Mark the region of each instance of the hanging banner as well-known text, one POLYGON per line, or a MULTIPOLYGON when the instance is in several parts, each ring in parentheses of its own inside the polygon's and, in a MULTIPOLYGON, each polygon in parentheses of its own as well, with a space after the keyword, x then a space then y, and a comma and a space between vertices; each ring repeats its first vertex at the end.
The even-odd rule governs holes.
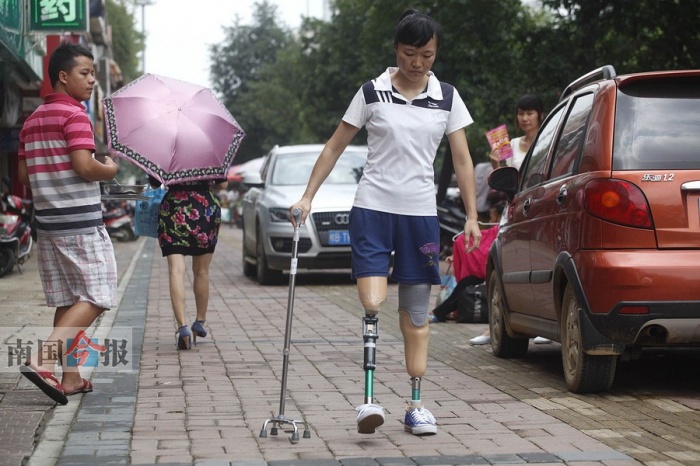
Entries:
POLYGON ((30 6, 30 13, 29 28, 30 32, 62 32, 66 31, 75 32, 88 32, 89 16, 88 0, 29 0, 30 6))

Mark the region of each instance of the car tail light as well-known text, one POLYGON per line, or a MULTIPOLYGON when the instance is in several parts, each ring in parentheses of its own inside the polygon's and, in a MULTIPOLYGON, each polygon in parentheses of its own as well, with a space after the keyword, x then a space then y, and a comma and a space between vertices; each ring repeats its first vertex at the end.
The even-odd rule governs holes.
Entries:
POLYGON ((618 224, 640 228, 653 228, 649 206, 641 190, 635 185, 626 181, 615 179, 608 179, 604 180, 593 180, 586 185, 584 207, 589 213, 604 220, 618 224))

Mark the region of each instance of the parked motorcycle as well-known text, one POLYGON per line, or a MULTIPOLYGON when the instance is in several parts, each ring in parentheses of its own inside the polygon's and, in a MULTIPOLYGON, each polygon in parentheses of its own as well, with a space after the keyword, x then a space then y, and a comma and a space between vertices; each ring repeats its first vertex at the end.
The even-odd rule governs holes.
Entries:
POLYGON ((459 196, 459 190, 454 193, 450 192, 443 200, 438 202, 437 207, 437 211, 440 228, 440 233, 441 259, 452 254, 452 249, 453 239, 455 235, 463 231, 466 218, 466 214, 462 205, 461 199, 459 196))
POLYGON ((122 242, 132 241, 138 238, 135 232, 134 227, 133 217, 128 206, 125 201, 117 201, 111 200, 102 202, 103 220, 107 231, 110 237, 122 242))
POLYGON ((20 273, 22 272, 19 266, 25 263, 31 256, 34 239, 32 228, 34 211, 32 201, 22 199, 16 195, 7 194, 2 196, 0 203, 0 277, 6 275, 12 271, 17 264, 20 273))

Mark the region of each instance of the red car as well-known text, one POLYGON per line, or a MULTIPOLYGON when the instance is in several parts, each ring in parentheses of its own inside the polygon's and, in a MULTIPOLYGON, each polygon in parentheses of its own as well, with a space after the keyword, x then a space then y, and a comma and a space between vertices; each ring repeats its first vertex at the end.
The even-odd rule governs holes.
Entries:
POLYGON ((700 345, 700 70, 653 72, 616 76, 613 66, 605 66, 582 77, 570 84, 539 130, 538 135, 519 171, 506 166, 491 173, 489 186, 507 194, 509 201, 497 238, 490 251, 487 274, 491 342, 494 355, 505 358, 525 356, 529 337, 543 336, 561 343, 564 374, 570 392, 603 392, 612 386, 618 358, 624 354, 636 356, 646 347, 684 347, 700 345))

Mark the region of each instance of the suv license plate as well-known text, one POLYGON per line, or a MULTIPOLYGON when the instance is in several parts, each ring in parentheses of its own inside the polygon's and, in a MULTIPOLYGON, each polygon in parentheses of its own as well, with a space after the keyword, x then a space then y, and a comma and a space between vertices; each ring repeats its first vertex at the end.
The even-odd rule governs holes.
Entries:
POLYGON ((348 230, 328 230, 328 241, 329 245, 350 245, 350 238, 348 230))

